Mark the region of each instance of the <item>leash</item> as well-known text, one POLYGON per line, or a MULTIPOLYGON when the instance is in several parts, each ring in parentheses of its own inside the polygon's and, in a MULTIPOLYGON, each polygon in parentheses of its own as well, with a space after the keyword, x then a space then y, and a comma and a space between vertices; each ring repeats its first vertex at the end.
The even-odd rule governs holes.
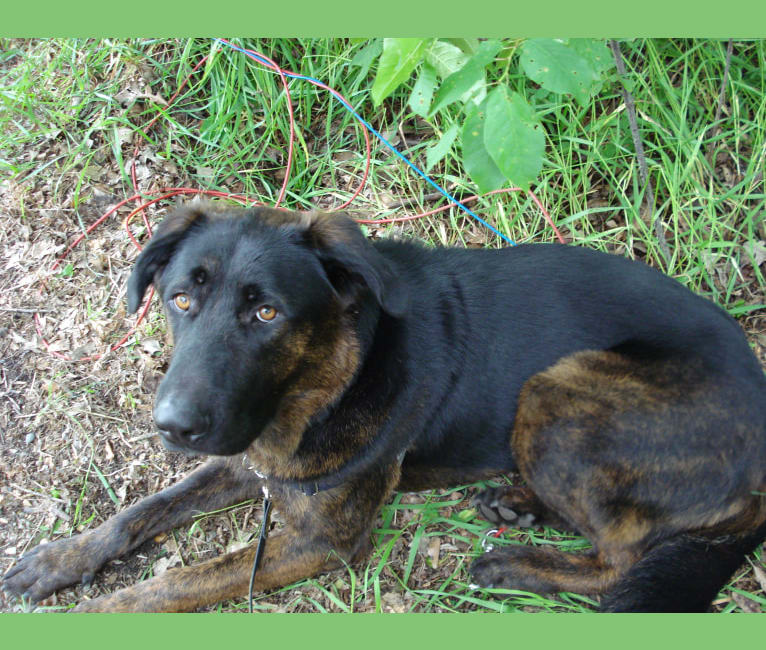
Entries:
POLYGON ((249 607, 249 613, 253 613, 253 596, 255 575, 260 565, 263 552, 265 548, 265 543, 268 532, 271 505, 271 501, 268 489, 263 485, 262 490, 264 495, 262 520, 258 543, 254 559, 249 585, 248 599, 249 607))

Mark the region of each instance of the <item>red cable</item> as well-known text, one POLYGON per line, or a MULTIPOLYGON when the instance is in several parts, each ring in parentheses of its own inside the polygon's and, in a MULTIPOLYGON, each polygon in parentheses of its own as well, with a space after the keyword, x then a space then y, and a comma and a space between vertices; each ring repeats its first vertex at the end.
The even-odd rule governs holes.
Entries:
MULTIPOLYGON (((366 157, 365 168, 361 182, 349 200, 334 209, 341 210, 349 206, 357 197, 361 192, 365 185, 368 178, 371 161, 371 146, 368 129, 364 128, 362 130, 365 139, 366 157)), ((243 51, 252 56, 250 57, 260 57, 269 63, 269 67, 279 73, 283 80, 283 84, 288 94, 288 109, 290 113, 291 140, 293 131, 292 112, 292 108, 289 101, 289 93, 286 86, 285 75, 290 74, 298 74, 288 70, 279 68, 274 61, 259 52, 249 49, 243 48, 243 51)), ((310 79, 304 79, 312 84, 328 91, 350 106, 350 102, 340 93, 334 89, 320 82, 310 79)), ((220 40, 225 43, 230 44, 226 39, 221 38, 220 40)), ((289 165, 285 178, 285 182, 288 177, 289 171, 289 165)), ((256 59, 257 64, 265 65, 256 59)), ((356 123, 358 129, 360 125, 356 123)), ((275 207, 279 205, 278 201, 275 207)))
MULTIPOLYGON (((232 199, 245 205, 249 204, 256 205, 257 201, 241 196, 213 190, 204 190, 192 188, 161 188, 162 195, 138 205, 124 220, 124 226, 130 239, 140 252, 141 247, 130 229, 130 222, 136 214, 140 213, 150 238, 153 230, 144 209, 157 202, 182 194, 198 194, 232 199)), ((295 74, 278 66, 273 60, 254 50, 245 50, 248 54, 259 57, 269 64, 259 63, 279 74, 285 93, 289 118, 288 154, 283 182, 274 207, 278 208, 284 198, 292 167, 294 146, 294 113, 286 74, 295 74)), ((65 251, 53 264, 50 271, 55 271, 68 254, 89 234, 109 217, 126 204, 144 198, 138 187, 136 168, 136 161, 141 147, 138 143, 134 150, 130 173, 135 194, 121 201, 111 208, 72 241, 65 251)), ((371 146, 368 130, 363 128, 366 152, 365 167, 361 182, 349 200, 334 210, 344 210, 357 198, 366 184, 371 163, 371 146)), ((455 203, 448 204, 421 214, 385 219, 355 219, 359 224, 381 224, 408 221, 435 214, 453 207, 455 203)), ((134 325, 117 344, 110 346, 109 351, 114 351, 123 346, 137 329, 147 312, 154 294, 152 287, 134 325)), ((50 349, 50 344, 43 335, 39 314, 35 313, 34 320, 37 333, 45 347, 52 356, 72 362, 72 357, 50 349)), ((193 68, 168 101, 165 108, 169 109, 185 87, 194 73, 205 63, 210 55, 205 55, 193 68)), ((540 201, 530 189, 527 191, 562 244, 566 242, 540 201)), ((521 188, 503 188, 481 195, 475 195, 461 201, 465 204, 484 196, 501 193, 521 191, 521 188)), ((320 82, 308 79, 310 83, 328 91, 350 106, 349 101, 338 91, 320 82)), ((160 111, 143 129, 147 133, 162 115, 160 111)), ((90 361, 99 359, 104 355, 96 354, 77 359, 77 361, 90 361)))
MULTIPOLYGON (((383 219, 356 219, 357 223, 366 224, 375 224, 394 223, 418 219, 444 211, 457 205, 454 201, 430 211, 413 215, 383 219)), ((542 212, 548 223, 554 231, 561 244, 566 244, 565 240, 538 198, 529 190, 527 192, 542 212)), ((523 191, 520 187, 497 189, 481 195, 473 195, 465 199, 461 199, 461 203, 473 202, 479 198, 496 194, 523 191)))

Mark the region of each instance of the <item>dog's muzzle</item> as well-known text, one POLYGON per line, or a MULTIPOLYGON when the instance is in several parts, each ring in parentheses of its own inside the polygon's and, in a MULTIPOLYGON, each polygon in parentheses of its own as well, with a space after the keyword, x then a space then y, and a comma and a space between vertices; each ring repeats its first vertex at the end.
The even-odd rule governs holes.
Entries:
POLYGON ((177 396, 171 394, 157 402, 154 409, 154 419, 167 448, 175 450, 191 448, 193 450, 198 442, 203 439, 209 430, 209 418, 194 404, 177 396))

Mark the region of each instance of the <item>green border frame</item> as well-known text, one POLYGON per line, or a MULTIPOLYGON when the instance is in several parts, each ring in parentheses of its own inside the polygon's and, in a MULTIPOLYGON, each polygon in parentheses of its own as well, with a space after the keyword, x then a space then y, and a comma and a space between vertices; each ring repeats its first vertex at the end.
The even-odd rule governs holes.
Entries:
POLYGON ((213 35, 282 37, 299 36, 543 36, 606 36, 619 38, 632 37, 700 36, 722 38, 766 38, 766 3, 762 0, 731 0, 724 5, 707 0, 644 0, 634 3, 611 0, 548 0, 536 3, 507 0, 388 0, 382 2, 351 2, 347 0, 292 0, 288 3, 230 0, 209 12, 210 5, 196 5, 190 2, 137 0, 129 3, 107 4, 102 1, 84 0, 72 3, 59 0, 39 0, 32 4, 10 2, 3 8, 0 35, 23 37, 63 36, 93 37, 100 36, 209 36, 213 35))
MULTIPOLYGON (((360 36, 589 36, 634 37, 692 36, 750 38, 766 37, 766 2, 762 0, 733 0, 724 6, 703 0, 647 0, 637 3, 597 0, 555 0, 517 5, 510 0, 387 0, 381 3, 302 0, 271 4, 233 0, 210 16, 200 4, 138 1, 118 5, 87 0, 76 3, 42 0, 30 5, 14 3, 3 8, 0 36, 17 37, 75 36, 360 36)), ((367 645, 372 639, 382 643, 424 644, 441 649, 530 643, 537 647, 629 648, 676 644, 701 650, 707 648, 736 647, 763 641, 764 619, 758 616, 622 615, 584 616, 538 614, 508 618, 497 615, 347 615, 260 615, 259 621, 245 615, 135 615, 37 616, 0 613, 0 635, 9 647, 49 642, 52 647, 163 645, 206 647, 220 645, 304 642, 310 646, 367 645)))
POLYGON ((310 648, 378 647, 392 644, 445 649, 452 648, 490 650, 511 645, 544 648, 619 648, 627 650, 675 644, 700 650, 708 648, 741 647, 763 637, 763 616, 725 616, 641 614, 585 615, 540 614, 508 616, 487 614, 449 614, 433 615, 403 614, 329 614, 253 615, 241 614, 203 615, 102 614, 75 616, 1 614, 0 621, 4 641, 12 648, 20 644, 38 646, 50 640, 52 647, 106 647, 113 648, 142 646, 159 647, 173 643, 172 647, 235 647, 244 644, 262 647, 273 643, 278 649, 306 642, 310 648))

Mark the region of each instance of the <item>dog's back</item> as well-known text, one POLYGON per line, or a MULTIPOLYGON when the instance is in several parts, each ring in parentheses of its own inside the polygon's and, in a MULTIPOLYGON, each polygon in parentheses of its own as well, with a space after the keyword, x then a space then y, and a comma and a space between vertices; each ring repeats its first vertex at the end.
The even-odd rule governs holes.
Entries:
MULTIPOLYGON (((449 422, 449 414, 472 423, 478 438, 484 432, 491 439, 510 430, 515 417, 517 396, 528 379, 564 358, 584 350, 613 350, 627 357, 688 360, 703 364, 706 372, 735 385, 752 399, 748 416, 766 428, 766 378, 738 323, 713 303, 688 291, 680 283, 641 263, 580 248, 552 245, 522 245, 511 249, 487 250, 426 249, 421 246, 397 242, 382 242, 378 247, 415 294, 406 322, 407 333, 401 353, 413 360, 412 372, 435 393, 434 380, 450 395, 440 422, 449 422)), ((465 422, 455 424, 455 435, 465 430, 465 422)), ((422 434, 436 438, 434 427, 422 434)))
POLYGON ((582 556, 531 555, 526 546, 495 562, 481 557, 473 569, 480 582, 535 591, 608 591, 603 607, 611 611, 697 610, 706 608, 725 581, 766 533, 766 379, 738 324, 718 307, 643 264, 572 247, 532 245, 499 251, 425 250, 419 247, 393 243, 378 247, 422 300, 415 300, 406 322, 409 345, 399 352, 409 356, 418 381, 442 397, 431 400, 433 414, 404 458, 402 487, 417 486, 423 467, 438 461, 446 479, 452 478, 450 467, 519 469, 545 507, 591 539, 596 548, 593 565, 582 564, 582 556))

